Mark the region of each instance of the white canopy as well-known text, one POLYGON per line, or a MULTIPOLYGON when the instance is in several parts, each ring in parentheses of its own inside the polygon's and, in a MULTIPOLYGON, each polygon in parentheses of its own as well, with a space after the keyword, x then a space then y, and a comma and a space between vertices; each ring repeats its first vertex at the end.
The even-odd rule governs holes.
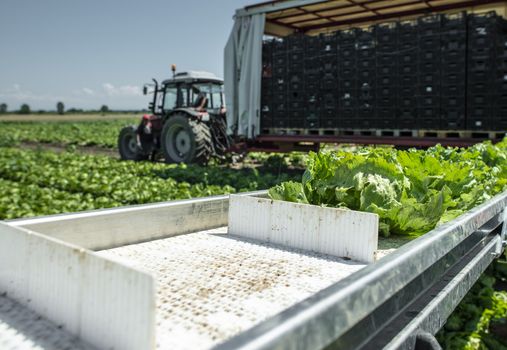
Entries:
POLYGON ((234 25, 224 51, 224 78, 227 114, 228 133, 252 138, 259 134, 260 120, 262 57, 262 40, 264 32, 265 13, 251 15, 237 16, 234 25))

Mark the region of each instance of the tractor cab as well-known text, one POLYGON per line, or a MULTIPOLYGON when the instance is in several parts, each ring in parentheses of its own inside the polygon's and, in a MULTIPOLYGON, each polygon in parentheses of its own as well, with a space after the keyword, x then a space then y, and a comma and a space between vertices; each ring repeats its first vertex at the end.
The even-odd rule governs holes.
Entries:
POLYGON ((193 71, 176 73, 173 66, 173 77, 164 81, 160 84, 153 78, 153 84, 146 84, 143 89, 144 94, 153 94, 153 98, 149 105, 151 115, 143 117, 138 126, 130 126, 122 129, 118 141, 121 158, 131 160, 154 159, 161 153, 167 163, 206 163, 213 156, 223 157, 230 145, 230 139, 226 133, 225 99, 223 92, 223 80, 210 73, 193 71))

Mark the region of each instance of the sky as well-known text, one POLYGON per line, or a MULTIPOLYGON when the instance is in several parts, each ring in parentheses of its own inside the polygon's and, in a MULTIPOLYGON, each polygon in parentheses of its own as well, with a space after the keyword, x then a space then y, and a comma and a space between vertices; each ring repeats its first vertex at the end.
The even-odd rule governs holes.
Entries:
POLYGON ((34 110, 55 110, 57 101, 62 101, 66 108, 96 109, 105 104, 111 109, 124 110, 132 109, 139 110, 147 107, 150 98, 142 95, 142 86, 153 78, 162 80, 171 76, 170 65, 175 62, 178 71, 191 70, 205 70, 223 77, 223 51, 233 25, 233 16, 236 9, 259 2, 259 0, 137 0, 0 0, 0 103, 7 103, 9 110, 16 110, 25 102, 34 110))

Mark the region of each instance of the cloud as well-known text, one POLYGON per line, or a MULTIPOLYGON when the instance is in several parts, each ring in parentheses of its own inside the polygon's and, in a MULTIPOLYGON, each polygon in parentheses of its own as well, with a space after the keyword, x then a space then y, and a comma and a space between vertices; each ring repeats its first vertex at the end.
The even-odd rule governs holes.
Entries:
POLYGON ((140 86, 129 85, 125 85, 117 87, 110 83, 104 83, 103 85, 103 89, 107 96, 124 96, 122 97, 140 96, 142 95, 140 86))
POLYGON ((55 95, 47 94, 43 94, 33 93, 32 91, 23 89, 19 84, 13 84, 12 87, 7 88, 0 91, 0 98, 4 98, 21 102, 54 102, 61 101, 65 97, 55 95))
POLYGON ((92 89, 88 88, 87 89, 86 87, 82 89, 82 92, 86 95, 91 96, 95 95, 95 93, 92 89))

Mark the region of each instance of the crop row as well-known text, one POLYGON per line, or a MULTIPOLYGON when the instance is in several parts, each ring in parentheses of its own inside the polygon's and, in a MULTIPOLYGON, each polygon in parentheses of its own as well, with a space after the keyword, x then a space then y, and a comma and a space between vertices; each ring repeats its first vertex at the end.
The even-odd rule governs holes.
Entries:
POLYGON ((88 121, 76 122, 1 122, 0 133, 0 145, 5 146, 11 146, 21 141, 25 141, 47 143, 56 143, 83 146, 99 146, 108 148, 112 148, 116 147, 118 135, 121 128, 127 125, 136 123, 137 119, 128 120, 124 119, 122 120, 88 121))
POLYGON ((250 168, 236 169, 220 166, 204 167, 144 162, 124 162, 107 157, 65 153, 57 154, 52 152, 25 150, 10 148, 0 148, 0 188, 0 193, 5 193, 4 199, 15 195, 18 201, 3 200, 0 212, 0 219, 108 207, 183 199, 267 188, 283 180, 291 179, 286 173, 278 175, 269 173, 262 174, 259 170, 250 168), (25 189, 34 186, 34 193, 41 191, 41 202, 36 204, 38 196, 29 196, 25 189), (55 205, 52 204, 51 194, 55 195, 55 205), (70 203, 67 207, 63 204, 67 199, 70 203), (37 207, 35 211, 28 208, 37 207), (84 206, 77 205, 80 201, 84 206))

